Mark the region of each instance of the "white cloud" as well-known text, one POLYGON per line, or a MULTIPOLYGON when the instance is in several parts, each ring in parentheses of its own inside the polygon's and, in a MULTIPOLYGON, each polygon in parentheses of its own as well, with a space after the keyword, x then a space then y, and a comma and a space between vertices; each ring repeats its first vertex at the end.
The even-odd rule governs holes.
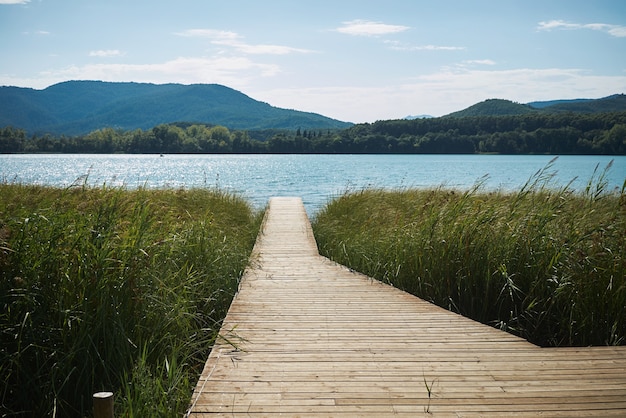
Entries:
POLYGON ((587 98, 598 98, 626 91, 626 76, 597 76, 578 69, 557 69, 474 70, 459 68, 453 68, 418 77, 405 83, 378 87, 348 87, 304 88, 245 91, 250 96, 277 106, 319 113, 342 120, 354 122, 373 122, 377 120, 401 118, 410 114, 428 114, 440 116, 461 110, 481 101, 491 98, 501 98, 523 103, 540 100, 587 98))
POLYGON ((175 33, 175 35, 186 37, 192 37, 207 38, 215 40, 234 41, 241 38, 241 36, 234 32, 230 31, 217 30, 209 29, 191 29, 175 33))
POLYGON ((608 33, 613 36, 616 37, 626 37, 626 27, 624 26, 618 26, 614 25, 609 28, 608 29, 608 33))
POLYGON ((43 88, 56 83, 69 80, 94 80, 126 82, 130 81, 156 83, 179 83, 183 84, 206 83, 216 83, 243 90, 252 80, 279 75, 280 69, 276 65, 256 63, 244 57, 219 57, 203 58, 181 57, 176 59, 161 63, 147 64, 106 64, 76 65, 42 72, 30 78, 0 74, 0 85, 28 86, 35 88, 43 88))
POLYGON ((261 44, 254 45, 236 42, 214 41, 213 43, 217 45, 222 45, 232 47, 238 51, 245 54, 254 54, 261 55, 259 54, 274 55, 285 55, 293 53, 299 53, 303 54, 310 53, 314 51, 279 45, 261 44))
POLYGON ((491 66, 496 65, 496 62, 492 60, 488 59, 485 59, 481 60, 469 60, 463 61, 463 63, 461 64, 468 65, 487 65, 491 66))
POLYGON ((571 69, 549 68, 543 69, 521 68, 508 70, 469 70, 465 69, 447 70, 417 78, 413 86, 439 97, 449 95, 452 100, 452 104, 457 103, 452 111, 461 109, 482 100, 490 98, 501 98, 524 103, 537 100, 570 99, 585 97, 600 97, 621 92, 626 89, 626 76, 608 76, 594 75, 586 71, 578 69, 571 69))
POLYGON ((26 4, 30 2, 30 0, 0 0, 0 5, 5 4, 5 5, 20 4, 26 4))
POLYGON ((539 22, 537 29, 540 30, 564 29, 579 29, 582 25, 573 24, 560 20, 553 20, 549 21, 545 21, 539 22))
POLYGON ((391 25, 378 22, 363 20, 354 20, 341 23, 344 25, 334 30, 340 33, 357 36, 378 36, 402 32, 410 29, 410 27, 398 25, 391 25))
POLYGON ((403 44, 397 41, 387 41, 383 42, 388 45, 389 45, 390 49, 398 51, 454 51, 465 50, 465 47, 450 46, 430 45, 409 45, 403 44))
POLYGON ((46 36, 51 35, 51 32, 43 30, 36 30, 38 31, 31 32, 25 31, 21 33, 24 35, 29 36, 33 35, 40 36, 46 36))
POLYGON ((562 20, 552 20, 550 21, 545 21, 539 22, 537 29, 540 30, 553 30, 557 29, 570 30, 574 30, 587 29, 605 32, 615 37, 626 37, 626 27, 623 26, 601 23, 580 24, 567 22, 562 20))
POLYGON ((293 53, 299 53, 304 54, 314 52, 309 50, 280 45, 264 44, 249 44, 242 41, 243 37, 236 33, 231 31, 227 31, 208 29, 191 29, 185 31, 176 33, 176 35, 187 37, 204 38, 209 39, 212 44, 222 46, 230 47, 244 54, 267 55, 285 55, 293 53))
POLYGON ((117 50, 94 50, 89 53, 89 56, 94 57, 98 57, 105 58, 121 56, 124 54, 121 51, 117 50))

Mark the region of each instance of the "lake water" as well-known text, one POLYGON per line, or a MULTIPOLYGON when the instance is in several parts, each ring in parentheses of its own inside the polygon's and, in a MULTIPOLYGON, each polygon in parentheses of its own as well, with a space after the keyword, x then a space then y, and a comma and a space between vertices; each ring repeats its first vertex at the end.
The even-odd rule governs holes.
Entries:
MULTIPOLYGON (((164 155, 96 155, 90 154, 37 155, 0 155, 0 181, 49 185, 65 187, 75 184, 122 186, 131 188, 142 186, 151 188, 172 187, 218 187, 241 195, 251 201, 255 207, 263 207, 271 196, 301 196, 311 216, 331 198, 345 192, 369 187, 382 188, 421 188, 442 186, 458 189, 468 189, 485 176, 483 188, 490 189, 517 190, 535 173, 545 167, 554 157, 550 156, 462 155, 164 155)), ((572 187, 579 190, 584 188, 598 165, 602 169, 614 159, 608 178, 610 188, 621 188, 626 178, 626 156, 609 157, 603 156, 560 156, 549 170, 554 174, 553 187, 561 187, 574 180, 572 187)))

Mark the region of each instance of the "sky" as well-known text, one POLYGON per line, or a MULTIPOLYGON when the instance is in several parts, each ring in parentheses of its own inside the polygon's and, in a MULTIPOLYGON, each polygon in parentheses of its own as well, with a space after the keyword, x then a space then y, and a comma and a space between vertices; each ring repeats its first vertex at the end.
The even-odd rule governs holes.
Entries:
POLYGON ((611 0, 225 0, 0 0, 0 85, 42 89, 59 82, 71 80, 196 84, 213 83, 225 85, 273 106, 317 113, 339 120, 359 123, 421 115, 442 116, 494 97, 522 103, 555 99, 598 98, 626 92, 626 0, 611 0))

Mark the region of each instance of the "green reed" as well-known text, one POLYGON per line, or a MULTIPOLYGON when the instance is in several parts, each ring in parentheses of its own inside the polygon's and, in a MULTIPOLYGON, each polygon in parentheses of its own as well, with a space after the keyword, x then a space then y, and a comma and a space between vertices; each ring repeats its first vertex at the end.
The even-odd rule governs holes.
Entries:
POLYGON ((91 414, 91 394, 108 389, 116 393, 116 414, 123 416, 181 416, 188 404, 194 386, 246 265, 261 219, 243 199, 217 190, 137 190, 79 185, 64 189, 14 184, 0 184, 0 375, 0 416, 87 416, 91 414))
POLYGON ((517 193, 483 191, 481 180, 470 190, 460 192, 441 188, 429 190, 364 190, 343 195, 330 202, 314 219, 313 225, 320 252, 336 261, 453 311, 518 335, 542 346, 624 345, 626 334, 626 181, 621 190, 608 190, 605 179, 606 171, 597 170, 584 192, 575 192, 568 187, 551 189, 550 165, 535 174, 517 193))

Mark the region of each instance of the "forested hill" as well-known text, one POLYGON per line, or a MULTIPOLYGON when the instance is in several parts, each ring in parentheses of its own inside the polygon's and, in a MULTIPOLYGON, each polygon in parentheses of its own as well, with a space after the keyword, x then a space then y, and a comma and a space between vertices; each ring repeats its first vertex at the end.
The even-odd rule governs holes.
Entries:
MULTIPOLYGON (((566 101, 557 101, 550 105, 543 107, 543 110, 550 112, 569 112, 592 113, 607 112, 626 111, 626 95, 622 94, 617 94, 600 99, 593 100, 587 99, 566 101)), ((531 103, 530 106, 537 107, 537 105, 531 103)))
POLYGON ((49 133, 56 135, 81 135, 98 129, 107 128, 127 130, 152 128, 160 124, 176 122, 192 122, 226 126, 231 129, 334 129, 350 127, 350 123, 342 122, 317 114, 279 108, 255 100, 238 91, 221 85, 211 84, 182 85, 178 84, 115 83, 92 81, 70 81, 57 84, 42 90, 13 87, 0 87, 0 127, 12 126, 33 134, 49 133))
POLYGON ((366 152, 421 153, 477 153, 524 154, 593 154, 626 155, 626 111, 618 112, 579 113, 571 112, 530 112, 519 115, 447 117, 429 119, 382 121, 371 124, 359 124, 343 131, 344 142, 366 152))
POLYGON ((163 124, 147 130, 122 131, 108 128, 75 137, 27 136, 24 131, 13 128, 0 128, 0 153, 34 153, 38 152, 57 153, 314 153, 371 154, 386 153, 409 154, 460 154, 483 153, 518 154, 593 154, 626 155, 626 112, 594 113, 533 113, 523 115, 481 116, 458 118, 449 117, 425 119, 380 121, 370 124, 359 124, 343 130, 308 130, 282 131, 278 130, 252 131, 232 131, 225 127, 193 124, 163 124))
POLYGON ((586 113, 619 112, 626 111, 626 95, 622 94, 616 94, 604 98, 594 99, 557 100, 542 102, 534 102, 526 104, 522 104, 507 100, 499 99, 489 99, 471 106, 463 110, 449 114, 447 117, 457 117, 494 116, 521 115, 533 113, 561 113, 565 112, 586 113))
POLYGON ((471 106, 463 110, 449 114, 447 117, 454 117, 458 118, 463 117, 486 116, 518 115, 536 112, 537 110, 528 105, 516 103, 508 100, 498 99, 489 99, 471 106))

